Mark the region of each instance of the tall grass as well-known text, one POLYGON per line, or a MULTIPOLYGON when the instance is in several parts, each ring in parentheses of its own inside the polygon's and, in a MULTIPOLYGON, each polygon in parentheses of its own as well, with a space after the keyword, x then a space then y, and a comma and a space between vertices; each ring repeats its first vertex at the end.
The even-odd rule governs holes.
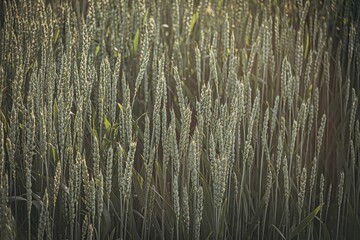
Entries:
POLYGON ((42 1, 23 1, 5 0, 1 14, 0 43, 0 239, 282 239, 357 239, 360 233, 360 140, 358 102, 360 69, 359 4, 355 1, 224 1, 220 0, 184 1, 120 0, 42 1))

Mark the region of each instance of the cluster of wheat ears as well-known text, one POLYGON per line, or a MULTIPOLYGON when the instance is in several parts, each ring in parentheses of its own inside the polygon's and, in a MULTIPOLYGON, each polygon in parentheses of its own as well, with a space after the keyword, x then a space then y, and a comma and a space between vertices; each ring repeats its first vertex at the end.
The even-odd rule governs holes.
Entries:
POLYGON ((2 3, 0 38, 0 239, 280 239, 356 239, 360 234, 360 135, 358 100, 360 73, 360 7, 357 1, 339 0, 310 1, 174 0, 84 0, 80 1, 6 0, 2 3))

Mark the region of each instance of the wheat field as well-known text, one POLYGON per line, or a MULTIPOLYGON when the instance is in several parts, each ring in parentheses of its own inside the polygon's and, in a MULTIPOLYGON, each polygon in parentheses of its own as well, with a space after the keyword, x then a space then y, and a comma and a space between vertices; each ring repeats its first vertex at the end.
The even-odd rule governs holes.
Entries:
POLYGON ((105 240, 116 239, 298 239, 357 239, 360 234, 360 132, 358 99, 360 87, 360 3, 354 0, 276 0, 138 0, 3 0, 0 8, 0 239, 69 239, 105 240))

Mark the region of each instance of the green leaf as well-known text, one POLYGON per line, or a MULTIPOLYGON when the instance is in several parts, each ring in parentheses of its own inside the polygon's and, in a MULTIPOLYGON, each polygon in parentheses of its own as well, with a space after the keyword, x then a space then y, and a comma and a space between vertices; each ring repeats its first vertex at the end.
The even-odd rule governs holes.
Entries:
POLYGON ((118 102, 118 106, 121 111, 125 111, 124 110, 123 106, 119 103, 118 102))
POLYGON ((108 37, 111 33, 111 29, 112 28, 108 27, 106 29, 106 37, 108 37))
POLYGON ((223 0, 218 0, 217 9, 219 12, 221 9, 223 4, 223 0))
POLYGON ((55 148, 53 146, 51 149, 52 156, 55 161, 57 159, 56 155, 57 157, 57 153, 55 148))
POLYGON ((97 56, 100 50, 100 45, 97 45, 95 51, 95 56, 97 56))
POLYGON ((306 31, 305 38, 305 57, 306 59, 309 53, 309 35, 308 31, 306 31))
POLYGON ((134 38, 133 45, 133 53, 136 53, 138 49, 139 39, 140 32, 138 28, 137 30, 134 38))
POLYGON ((92 136, 97 137, 98 139, 97 130, 95 127, 93 127, 91 133, 92 131, 92 136))
MULTIPOLYGON (((157 177, 160 181, 161 182, 165 181, 164 180, 163 175, 163 171, 159 161, 157 160, 154 161, 156 171, 156 175, 157 177)), ((164 190, 162 189, 163 185, 161 184, 159 184, 160 190, 164 190)))
POLYGON ((291 239, 301 233, 311 222, 321 209, 323 207, 323 203, 317 207, 305 218, 301 221, 299 225, 295 227, 296 228, 292 230, 290 234, 290 239, 291 239))
POLYGON ((144 206, 145 204, 145 199, 144 184, 144 180, 142 176, 133 168, 132 170, 133 174, 132 179, 133 180, 132 183, 133 188, 132 190, 134 194, 132 196, 133 198, 135 195, 140 204, 144 206))
POLYGON ((331 239, 329 231, 326 225, 322 220, 321 222, 321 219, 317 217, 315 217, 318 221, 319 219, 319 221, 321 225, 321 229, 323 236, 322 234, 321 239, 328 240, 330 240, 331 239))
POLYGON ((272 226, 276 231, 277 232, 278 232, 282 239, 286 240, 285 236, 283 234, 280 229, 275 226, 273 223, 272 226))
POLYGON ((114 57, 117 59, 121 57, 121 55, 119 51, 116 47, 114 47, 113 52, 114 57))
POLYGON ((195 12, 192 17, 191 24, 190 22, 189 34, 188 32, 189 36, 190 36, 192 32, 196 22, 197 22, 198 16, 198 12, 195 12))
POLYGON ((54 43, 56 43, 58 39, 60 31, 58 28, 57 30, 54 37, 53 42, 54 43))
POLYGON ((143 177, 134 169, 133 168, 133 173, 135 178, 136 176, 137 182, 139 185, 141 189, 143 189, 144 181, 143 177))
POLYGON ((106 117, 105 115, 104 117, 104 123, 106 130, 110 130, 108 129, 112 126, 111 125, 107 118, 106 117))
POLYGON ((54 101, 53 108, 53 117, 54 115, 53 119, 54 117, 54 122, 57 122, 58 116, 58 106, 56 98, 54 101))
POLYGON ((147 9, 143 17, 142 24, 142 26, 145 26, 148 15, 148 11, 149 13, 148 9, 147 9))

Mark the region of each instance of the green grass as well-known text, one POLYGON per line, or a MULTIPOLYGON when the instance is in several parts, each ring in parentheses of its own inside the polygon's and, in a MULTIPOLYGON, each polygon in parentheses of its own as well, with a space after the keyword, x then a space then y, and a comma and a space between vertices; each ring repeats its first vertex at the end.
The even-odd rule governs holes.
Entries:
POLYGON ((0 239, 309 239, 355 239, 360 233, 360 136, 358 110, 360 48, 359 39, 359 4, 355 1, 265 1, 154 1, 150 0, 130 1, 17 1, 10 0, 3 3, 0 33, 0 206, 0 239))

